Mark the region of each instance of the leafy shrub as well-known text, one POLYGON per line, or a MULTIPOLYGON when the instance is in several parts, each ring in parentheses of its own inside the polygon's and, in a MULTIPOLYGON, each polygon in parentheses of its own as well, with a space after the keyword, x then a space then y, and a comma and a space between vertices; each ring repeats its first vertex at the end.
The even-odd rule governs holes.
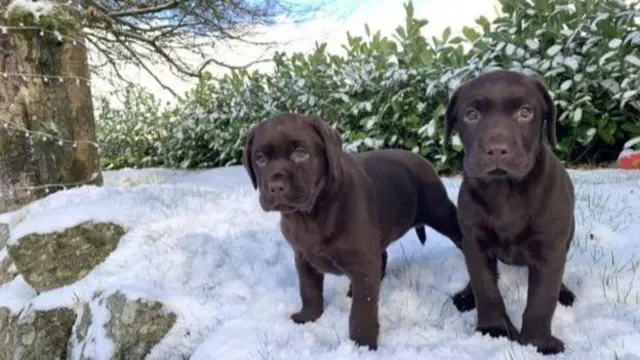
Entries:
POLYGON ((477 38, 470 53, 470 62, 485 66, 497 66, 527 73, 537 73, 544 77, 553 94, 557 107, 560 125, 558 129, 559 145, 557 152, 561 157, 571 162, 592 161, 602 158, 608 160, 615 157, 626 140, 640 134, 640 11, 635 10, 623 1, 609 0, 566 1, 554 0, 520 1, 501 1, 505 15, 497 19, 491 24, 485 21, 477 22, 482 28, 482 36, 474 32, 469 38, 477 38), (598 156, 601 151, 609 152, 608 156, 598 156))
POLYGON ((124 97, 122 107, 113 107, 106 98, 100 98, 98 106, 97 139, 101 146, 101 157, 106 169, 112 169, 126 167, 132 167, 136 168, 167 165, 160 155, 159 151, 168 140, 172 123, 176 119, 167 116, 163 113, 160 101, 154 96, 141 87, 137 86, 127 86, 124 91, 124 97))
MULTIPOLYGON (((439 37, 426 38, 420 33, 428 20, 415 18, 412 3, 405 4, 406 19, 391 39, 365 26, 366 38, 347 34, 346 57, 326 53, 326 44, 317 44, 313 53, 275 54, 275 72, 268 74, 243 70, 235 71, 219 79, 204 77, 176 108, 157 116, 157 124, 145 118, 140 121, 153 129, 153 141, 138 143, 123 135, 106 139, 121 143, 112 147, 120 149, 133 143, 142 155, 127 157, 134 159, 148 159, 140 163, 185 168, 221 166, 240 163, 244 137, 249 127, 267 117, 285 111, 319 114, 341 131, 347 148, 359 151, 378 148, 399 147, 418 152, 434 162, 443 171, 457 166, 461 148, 458 137, 454 136, 453 151, 448 158, 442 150, 443 115, 446 104, 454 89, 468 79, 495 68, 504 68, 543 76, 551 89, 559 114, 558 134, 560 143, 556 153, 567 162, 578 162, 614 159, 625 140, 640 134, 640 13, 619 0, 533 0, 529 1, 501 0, 503 14, 490 23, 485 17, 477 18, 475 26, 464 27, 461 36, 453 36, 449 28, 439 37)), ((132 162, 107 157, 114 165, 132 162)), ((128 114, 130 122, 138 115, 128 114)))

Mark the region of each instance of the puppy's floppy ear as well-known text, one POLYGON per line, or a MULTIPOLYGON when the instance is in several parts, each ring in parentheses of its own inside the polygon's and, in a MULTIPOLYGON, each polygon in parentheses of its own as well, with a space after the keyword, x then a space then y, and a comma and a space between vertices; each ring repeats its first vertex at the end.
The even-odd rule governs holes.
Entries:
POLYGON ((247 172, 250 177, 254 189, 257 189, 257 182, 255 173, 253 168, 251 156, 252 152, 253 138, 254 140, 256 126, 254 126, 248 130, 245 142, 243 153, 243 164, 247 172))
POLYGON ((445 112, 445 125, 444 130, 443 149, 445 152, 448 151, 453 129, 458 121, 455 111, 459 91, 463 87, 459 87, 454 93, 450 99, 447 105, 445 112))
POLYGON ((331 175, 335 181, 336 180, 340 179, 342 171, 342 166, 341 159, 343 151, 342 149, 343 143, 342 139, 339 133, 326 122, 317 116, 308 116, 311 121, 311 125, 321 139, 323 143, 325 151, 325 155, 331 175))
POLYGON ((556 112, 554 103, 547 88, 545 80, 542 77, 535 75, 529 77, 545 102, 545 109, 542 115, 543 124, 546 129, 546 134, 549 144, 553 148, 557 147, 556 126, 556 112))

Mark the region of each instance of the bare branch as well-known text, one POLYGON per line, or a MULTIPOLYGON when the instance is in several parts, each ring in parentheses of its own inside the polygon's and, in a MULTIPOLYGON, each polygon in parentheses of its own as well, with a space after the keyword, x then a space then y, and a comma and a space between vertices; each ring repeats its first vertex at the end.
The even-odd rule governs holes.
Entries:
POLYGON ((118 39, 121 45, 129 51, 134 59, 138 60, 141 67, 164 89, 168 91, 174 96, 179 99, 181 98, 174 90, 164 84, 157 76, 148 66, 145 62, 140 59, 136 51, 130 48, 128 44, 124 41, 118 39))
POLYGON ((170 1, 169 3, 144 8, 144 7, 136 10, 120 11, 111 12, 106 14, 107 17, 114 18, 132 16, 137 16, 149 14, 158 12, 174 8, 181 2, 179 1, 170 1))
MULTIPOLYGON (((128 81, 117 67, 123 63, 131 64, 147 72, 164 89, 179 98, 172 88, 163 83, 162 77, 154 73, 151 65, 167 64, 171 72, 181 77, 199 78, 208 66, 213 65, 232 70, 245 69, 258 64, 273 61, 264 55, 279 42, 256 39, 260 27, 269 27, 283 15, 295 22, 297 17, 312 14, 321 7, 284 2, 297 0, 176 0, 84 0, 84 4, 89 7, 84 13, 85 35, 91 42, 93 49, 105 58, 100 66, 109 66, 120 80, 128 81), (242 64, 232 64, 220 58, 219 47, 232 44, 258 46, 264 48, 261 55, 242 64)), ((335 0, 322 0, 328 2, 335 0)))

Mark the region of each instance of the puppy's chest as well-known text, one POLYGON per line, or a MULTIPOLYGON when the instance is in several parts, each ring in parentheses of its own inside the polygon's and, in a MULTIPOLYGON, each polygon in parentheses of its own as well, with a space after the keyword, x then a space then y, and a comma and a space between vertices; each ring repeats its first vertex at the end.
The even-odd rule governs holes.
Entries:
POLYGON ((531 247, 533 243, 530 218, 530 214, 527 208, 518 202, 512 203, 506 201, 498 206, 497 206, 486 213, 485 222, 486 235, 483 240, 481 245, 489 254, 506 264, 515 265, 527 265, 531 260, 531 247))
POLYGON ((322 253, 305 252, 304 255, 307 260, 314 268, 320 272, 325 273, 336 275, 342 275, 346 273, 343 267, 329 255, 322 253))
POLYGON ((285 238, 295 251, 302 253, 308 262, 317 270, 323 273, 328 273, 338 275, 344 274, 344 269, 338 263, 332 253, 331 249, 327 244, 331 242, 330 236, 318 226, 305 224, 287 223, 281 223, 281 229, 285 238))

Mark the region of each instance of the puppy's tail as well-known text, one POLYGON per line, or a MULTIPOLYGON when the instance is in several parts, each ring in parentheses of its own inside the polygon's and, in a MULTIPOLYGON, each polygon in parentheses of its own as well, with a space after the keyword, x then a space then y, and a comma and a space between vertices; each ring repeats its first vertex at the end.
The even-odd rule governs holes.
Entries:
POLYGON ((425 227, 422 225, 421 225, 415 228, 416 233, 421 244, 424 245, 426 241, 426 234, 425 227))

